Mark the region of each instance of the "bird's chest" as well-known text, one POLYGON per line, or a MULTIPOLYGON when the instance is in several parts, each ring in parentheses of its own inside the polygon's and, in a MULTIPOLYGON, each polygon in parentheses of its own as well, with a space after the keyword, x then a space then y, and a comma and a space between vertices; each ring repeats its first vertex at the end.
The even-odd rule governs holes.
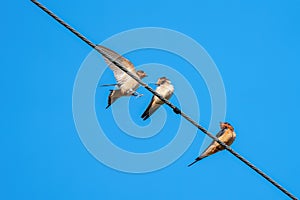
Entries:
POLYGON ((224 142, 225 144, 230 145, 234 142, 235 138, 235 133, 232 131, 226 131, 220 138, 220 140, 224 142))

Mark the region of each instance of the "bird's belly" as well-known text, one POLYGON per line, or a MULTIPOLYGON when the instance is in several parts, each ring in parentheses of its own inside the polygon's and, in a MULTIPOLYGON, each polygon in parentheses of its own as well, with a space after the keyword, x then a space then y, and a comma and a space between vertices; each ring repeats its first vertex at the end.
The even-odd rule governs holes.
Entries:
POLYGON ((135 91, 138 88, 139 84, 139 83, 132 79, 132 80, 129 81, 123 84, 120 88, 121 89, 123 94, 126 96, 131 96, 135 91))

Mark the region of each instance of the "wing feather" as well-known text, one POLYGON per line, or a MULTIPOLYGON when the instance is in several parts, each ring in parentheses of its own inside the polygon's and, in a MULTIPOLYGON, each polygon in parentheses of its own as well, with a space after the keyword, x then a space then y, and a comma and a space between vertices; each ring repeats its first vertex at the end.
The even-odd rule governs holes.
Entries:
POLYGON ((149 118, 154 112, 155 111, 158 109, 159 105, 155 103, 155 96, 153 96, 148 106, 142 115, 141 118, 143 118, 143 120, 145 120, 149 118))
MULTIPOLYGON (((129 60, 117 53, 112 50, 107 48, 103 46, 98 45, 97 48, 101 50, 103 52, 110 58, 115 61, 119 63, 129 71, 135 74, 136 72, 134 66, 129 60)), ((132 78, 114 64, 107 58, 103 56, 103 57, 109 68, 113 71, 114 75, 115 78, 119 86, 120 85, 121 85, 128 81, 128 80, 132 78)))

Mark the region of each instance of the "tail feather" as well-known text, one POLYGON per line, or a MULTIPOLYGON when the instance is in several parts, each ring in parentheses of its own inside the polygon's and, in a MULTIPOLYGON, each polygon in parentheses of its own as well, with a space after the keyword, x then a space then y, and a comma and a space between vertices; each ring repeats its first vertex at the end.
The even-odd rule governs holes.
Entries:
POLYGON ((149 118, 151 114, 150 111, 151 106, 152 108, 153 98, 154 98, 153 96, 148 106, 144 112, 141 116, 141 119, 142 117, 144 121, 145 120, 149 118))
POLYGON ((116 100, 122 96, 121 91, 119 90, 110 90, 110 93, 108 97, 108 106, 107 104, 106 109, 110 107, 110 105, 116 101, 116 100))
POLYGON ((141 118, 143 118, 143 120, 145 120, 149 118, 160 106, 159 104, 152 103, 150 104, 149 105, 145 111, 142 115, 141 118))
POLYGON ((102 84, 104 85, 99 85, 99 87, 105 87, 112 86, 116 86, 118 84, 102 84))
POLYGON ((106 110, 109 106, 110 108, 111 103, 112 105, 111 98, 112 94, 114 91, 115 90, 110 90, 110 92, 108 98, 108 105, 106 106, 106 110))
POLYGON ((144 121, 145 120, 149 118, 150 116, 150 112, 149 112, 151 105, 150 103, 149 105, 142 115, 141 114, 141 119, 142 117, 144 121))
POLYGON ((196 160, 187 166, 189 167, 193 165, 199 161, 203 159, 203 157, 197 157, 198 158, 194 159, 196 160))

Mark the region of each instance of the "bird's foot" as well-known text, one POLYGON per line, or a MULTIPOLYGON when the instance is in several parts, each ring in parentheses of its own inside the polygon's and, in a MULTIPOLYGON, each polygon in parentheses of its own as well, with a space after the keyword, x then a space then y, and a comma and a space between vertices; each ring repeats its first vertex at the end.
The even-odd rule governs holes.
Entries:
POLYGON ((142 96, 144 95, 137 92, 136 92, 131 95, 136 96, 134 97, 138 98, 142 96))
POLYGON ((142 94, 138 94, 136 98, 142 97, 144 95, 142 94))

